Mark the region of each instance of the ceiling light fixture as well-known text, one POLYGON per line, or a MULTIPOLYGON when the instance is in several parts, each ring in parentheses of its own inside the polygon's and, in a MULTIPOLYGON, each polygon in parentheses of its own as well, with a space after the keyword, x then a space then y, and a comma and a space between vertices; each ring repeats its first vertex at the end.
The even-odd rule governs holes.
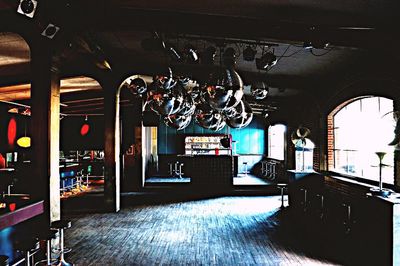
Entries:
POLYGON ((311 48, 320 49, 324 49, 328 47, 329 46, 329 42, 324 41, 320 40, 314 40, 310 41, 305 41, 303 44, 303 48, 306 49, 313 49, 311 48))
POLYGON ((257 53, 257 50, 253 49, 250 45, 246 47, 243 51, 243 59, 246 61, 254 61, 256 53, 257 53))
POLYGON ((223 62, 225 66, 229 67, 233 67, 236 63, 236 52, 234 48, 230 47, 229 47, 224 51, 223 56, 223 62))
POLYGON ((30 18, 33 18, 37 7, 38 2, 35 0, 20 0, 19 6, 18 7, 17 12, 30 18))
POLYGON ((45 28, 41 34, 41 35, 46 37, 50 39, 53 39, 57 33, 60 29, 61 28, 51 23, 49 23, 46 28, 45 28))
POLYGON ((257 69, 263 70, 267 70, 268 67, 270 67, 274 66, 277 62, 277 58, 274 54, 274 53, 269 51, 264 54, 259 58, 256 58, 256 65, 257 69))
POLYGON ((152 37, 144 39, 141 41, 141 45, 144 50, 149 51, 161 51, 165 49, 165 44, 164 42, 157 32, 154 32, 152 37))
POLYGON ((215 57, 216 55, 216 51, 217 51, 215 47, 213 46, 208 46, 201 54, 201 63, 206 65, 210 65, 214 64, 215 57))
POLYGON ((169 44, 165 44, 165 51, 171 59, 172 60, 177 62, 181 61, 182 58, 178 51, 171 45, 169 44))
POLYGON ((193 63, 198 62, 199 57, 198 56, 195 48, 191 45, 187 45, 185 48, 185 53, 187 54, 187 58, 190 63, 193 63))

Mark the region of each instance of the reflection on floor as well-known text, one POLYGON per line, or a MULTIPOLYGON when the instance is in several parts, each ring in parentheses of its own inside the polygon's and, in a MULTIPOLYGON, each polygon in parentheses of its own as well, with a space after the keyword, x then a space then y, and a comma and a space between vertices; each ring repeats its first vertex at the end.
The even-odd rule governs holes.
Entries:
POLYGON ((102 193, 104 190, 104 177, 93 176, 88 178, 88 183, 85 182, 84 184, 78 184, 74 187, 61 193, 61 199, 65 199, 73 197, 79 197, 84 195, 88 193, 102 193))
POLYGON ((190 177, 181 177, 183 178, 167 176, 163 177, 157 176, 159 177, 152 177, 146 178, 145 183, 190 183, 191 181, 190 177))
MULTIPOLYGON (((255 197, 221 197, 169 203, 142 203, 135 206, 125 207, 118 213, 98 213, 70 215, 64 217, 72 220, 72 228, 65 231, 66 245, 72 248, 72 252, 68 254, 67 261, 80 265, 272 265, 331 265, 337 261, 328 260, 319 254, 311 251, 307 247, 322 245, 309 239, 300 241, 297 237, 294 220, 286 218, 286 212, 279 209, 280 204, 279 196, 259 196, 255 197)), ((325 242, 325 247, 329 249, 330 242, 325 242)))
MULTIPOLYGON (((236 185, 268 185, 273 184, 273 183, 265 179, 263 179, 251 174, 239 174, 238 176, 233 178, 233 184, 236 185)), ((162 177, 158 176, 154 176, 146 179, 145 182, 146 184, 165 183, 190 183, 191 181, 190 177, 184 177, 180 178, 178 177, 164 176, 162 177)))
POLYGON ((258 177, 251 174, 238 174, 238 176, 236 177, 234 177, 233 184, 236 185, 268 185, 273 183, 265 179, 262 179, 258 177))

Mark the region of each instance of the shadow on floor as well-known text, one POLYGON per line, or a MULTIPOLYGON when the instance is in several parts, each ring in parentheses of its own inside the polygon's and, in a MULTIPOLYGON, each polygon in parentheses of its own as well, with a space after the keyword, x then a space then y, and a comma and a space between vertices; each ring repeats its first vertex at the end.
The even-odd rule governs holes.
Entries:
POLYGON ((382 248, 379 243, 372 246, 368 245, 366 238, 370 232, 365 232, 361 235, 352 232, 344 234, 343 230, 332 230, 332 227, 322 223, 304 220, 288 208, 278 210, 274 215, 269 217, 270 219, 267 223, 274 222, 280 226, 273 227, 273 232, 271 236, 272 241, 277 245, 293 251, 294 253, 304 254, 308 257, 336 264, 351 265, 390 265, 390 259, 386 256, 381 254, 387 254, 387 251, 382 248))

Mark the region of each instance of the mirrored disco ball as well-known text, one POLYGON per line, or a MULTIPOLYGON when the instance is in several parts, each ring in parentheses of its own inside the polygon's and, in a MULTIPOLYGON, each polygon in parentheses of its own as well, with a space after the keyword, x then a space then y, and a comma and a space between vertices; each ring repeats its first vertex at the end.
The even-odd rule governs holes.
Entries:
POLYGON ((132 78, 134 79, 128 78, 127 85, 127 87, 133 95, 140 95, 144 94, 147 90, 147 85, 145 81, 141 78, 132 78))
POLYGON ((161 75, 156 75, 158 76, 153 77, 153 83, 155 83, 157 87, 162 88, 166 90, 169 90, 173 88, 177 83, 177 82, 173 77, 172 69, 168 67, 169 68, 165 69, 161 75))
POLYGON ((222 129, 225 125, 225 121, 224 116, 214 110, 208 105, 204 103, 198 105, 195 112, 195 122, 200 126, 204 128, 213 130, 217 131, 222 129))
POLYGON ((230 112, 229 117, 227 114, 227 117, 226 122, 229 127, 233 128, 237 128, 237 129, 246 127, 250 124, 253 118, 253 115, 252 110, 249 104, 243 100, 237 105, 237 106, 233 108, 234 110, 230 112))
POLYGON ((187 94, 184 98, 184 102, 182 103, 182 107, 180 111, 177 113, 180 115, 186 116, 190 116, 194 114, 196 107, 196 106, 192 98, 188 95, 187 94))
POLYGON ((201 102, 202 98, 201 97, 201 91, 200 87, 196 86, 191 88, 187 91, 190 96, 196 104, 201 102))
POLYGON ((165 116, 164 119, 163 118, 165 124, 170 127, 174 128, 178 130, 181 130, 187 127, 190 123, 192 119, 192 116, 186 116, 175 114, 167 116, 165 116))
POLYGON ((251 93, 255 98, 257 100, 261 100, 266 98, 268 94, 269 91, 268 88, 265 88, 252 86, 251 89, 251 93))
POLYGON ((174 114, 178 112, 182 109, 184 101, 184 96, 179 89, 166 89, 158 84, 152 84, 151 87, 152 88, 148 96, 148 103, 151 109, 157 113, 161 115, 170 115, 174 114))
POLYGON ((211 107, 219 111, 226 110, 235 106, 239 103, 242 98, 243 94, 243 83, 241 78, 235 70, 231 69, 217 69, 211 73, 205 87, 203 88, 204 98, 206 102, 208 102, 211 107))

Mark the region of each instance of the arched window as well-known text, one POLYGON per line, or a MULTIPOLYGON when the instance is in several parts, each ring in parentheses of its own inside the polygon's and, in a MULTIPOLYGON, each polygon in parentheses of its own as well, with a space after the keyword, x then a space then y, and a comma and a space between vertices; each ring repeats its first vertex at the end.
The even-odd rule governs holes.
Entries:
POLYGON ((382 178, 385 183, 394 184, 394 148, 388 145, 394 138, 393 132, 395 124, 393 117, 393 100, 382 97, 369 96, 356 99, 340 106, 328 116, 328 164, 329 170, 357 177, 373 180, 379 180, 379 159, 375 152, 385 152, 386 154, 383 160, 382 178))
POLYGON ((273 125, 268 128, 268 157, 271 158, 279 160, 284 160, 285 156, 285 140, 286 126, 282 124, 275 124, 277 125, 273 125))

